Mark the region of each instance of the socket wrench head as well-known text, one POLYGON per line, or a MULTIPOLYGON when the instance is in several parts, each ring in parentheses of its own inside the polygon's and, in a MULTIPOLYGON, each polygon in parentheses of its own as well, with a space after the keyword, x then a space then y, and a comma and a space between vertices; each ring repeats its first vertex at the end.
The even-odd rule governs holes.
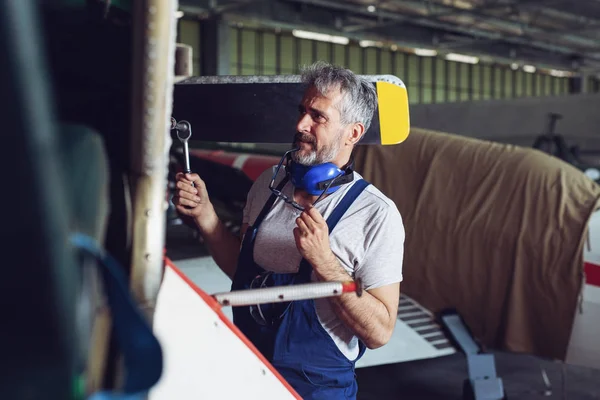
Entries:
POLYGON ((190 165, 189 156, 188 140, 190 139, 192 134, 191 129, 191 124, 187 121, 184 120, 177 122, 172 118, 172 125, 176 131, 178 138, 183 145, 184 157, 184 169, 186 173, 191 173, 191 169, 190 165))
POLYGON ((190 122, 183 120, 177 123, 175 127, 177 134, 177 136, 182 143, 186 142, 190 139, 192 134, 190 122))

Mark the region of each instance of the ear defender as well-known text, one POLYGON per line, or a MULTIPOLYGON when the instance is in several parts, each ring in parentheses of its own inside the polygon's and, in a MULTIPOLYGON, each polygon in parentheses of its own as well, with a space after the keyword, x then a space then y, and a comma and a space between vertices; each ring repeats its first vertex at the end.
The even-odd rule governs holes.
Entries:
POLYGON ((289 169, 292 183, 298 188, 302 189, 314 196, 321 195, 326 190, 325 194, 331 194, 338 190, 340 186, 353 180, 353 171, 349 166, 344 169, 338 168, 334 163, 326 163, 313 166, 305 166, 292 161, 289 165, 289 169), (335 179, 329 188, 326 187, 335 179))

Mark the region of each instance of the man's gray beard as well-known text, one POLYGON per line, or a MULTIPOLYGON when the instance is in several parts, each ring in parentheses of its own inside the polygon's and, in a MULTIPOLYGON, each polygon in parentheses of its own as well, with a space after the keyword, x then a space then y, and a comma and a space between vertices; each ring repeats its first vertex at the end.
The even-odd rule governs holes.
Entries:
MULTIPOLYGON (((341 142, 341 132, 338 136, 330 146, 327 146, 319 150, 314 150, 307 154, 301 154, 300 151, 294 152, 291 156, 293 161, 299 164, 307 166, 312 166, 326 163, 330 162, 335 159, 341 147, 340 140, 341 142)), ((313 141, 312 146, 316 145, 313 141)))
POLYGON ((340 147, 338 143, 338 145, 329 146, 318 151, 314 150, 307 154, 301 154, 300 152, 296 152, 292 153, 292 157, 293 161, 299 164, 307 166, 312 166, 326 163, 332 161, 336 157, 340 147))

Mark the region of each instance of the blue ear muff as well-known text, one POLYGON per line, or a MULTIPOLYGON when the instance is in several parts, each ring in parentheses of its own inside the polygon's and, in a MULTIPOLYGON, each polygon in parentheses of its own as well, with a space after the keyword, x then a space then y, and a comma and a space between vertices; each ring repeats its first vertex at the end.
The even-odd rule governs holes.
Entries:
MULTIPOLYGON (((334 163, 326 163, 314 166, 305 166, 292 162, 290 166, 291 180, 296 187, 304 190, 310 194, 316 196, 321 195, 333 179, 338 178, 346 174, 345 171, 339 168, 334 163)), ((330 194, 335 192, 340 187, 339 185, 348 181, 347 179, 337 179, 324 194, 330 194)))

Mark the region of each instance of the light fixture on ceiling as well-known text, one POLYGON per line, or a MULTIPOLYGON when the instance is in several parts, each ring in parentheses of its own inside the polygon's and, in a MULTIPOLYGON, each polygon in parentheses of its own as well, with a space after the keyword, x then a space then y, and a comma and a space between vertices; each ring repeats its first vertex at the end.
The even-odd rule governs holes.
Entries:
POLYGON ((445 55, 446 60, 464 63, 475 64, 479 63, 479 58, 477 57, 466 55, 455 53, 449 53, 445 55))
POLYGON ((571 72, 562 70, 551 69, 549 72, 551 76, 558 77, 569 77, 573 75, 571 72))
POLYGON ((367 11, 372 13, 376 11, 376 7, 374 5, 370 5, 367 7, 367 11))
POLYGON ((414 52, 417 56, 428 57, 434 57, 438 54, 436 50, 430 49, 416 48, 415 47, 414 52))
POLYGON ((179 10, 175 12, 175 18, 179 19, 183 17, 184 16, 184 12, 180 10, 179 10))
POLYGON ((362 47, 383 47, 383 43, 379 41, 367 40, 360 40, 359 42, 359 46, 362 47))
POLYGON ((349 39, 345 37, 326 34, 301 30, 293 30, 292 33, 293 36, 299 38, 320 41, 346 45, 349 43, 349 39))
POLYGON ((522 70, 528 73, 534 73, 536 72, 536 68, 534 66, 530 65, 524 65, 522 70))
POLYGON ((517 70, 519 67, 520 66, 516 63, 511 63, 511 66, 510 66, 512 70, 517 70))

